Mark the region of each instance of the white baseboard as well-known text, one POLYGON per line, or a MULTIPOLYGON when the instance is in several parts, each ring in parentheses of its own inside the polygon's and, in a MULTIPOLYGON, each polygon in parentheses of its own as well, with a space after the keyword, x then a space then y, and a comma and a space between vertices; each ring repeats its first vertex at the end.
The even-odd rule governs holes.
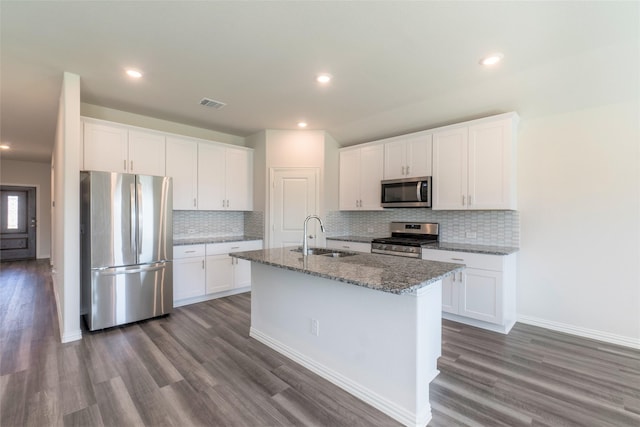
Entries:
POLYGON ((69 332, 62 334, 61 335, 61 342, 64 343, 80 340, 82 339, 82 333, 81 329, 76 331, 69 332))
MULTIPOLYGON (((354 381, 313 360, 284 344, 251 327, 250 332, 250 336, 308 369, 363 401, 378 409, 396 420, 406 426, 417 427, 425 427, 431 419, 431 410, 430 406, 418 414, 414 414, 401 407, 354 381)), ((435 372, 434 377, 438 374, 435 372)))
POLYGON ((82 339, 82 333, 81 329, 69 332, 64 332, 64 324, 62 315, 61 311, 61 307, 59 295, 57 291, 55 270, 51 274, 52 279, 52 283, 57 314, 60 334, 61 343, 66 343, 82 339))
POLYGON ((173 307, 175 308, 192 304, 206 301, 220 298, 234 295, 251 291, 251 287, 249 285, 248 287, 238 288, 220 292, 216 293, 210 294, 179 300, 174 301, 173 307))
POLYGON ((633 338, 586 328, 578 327, 573 325, 561 323, 524 315, 518 315, 518 322, 569 334, 613 344, 624 346, 636 349, 640 349, 640 339, 633 338))
POLYGON ((443 311, 441 316, 445 319, 457 322, 503 334, 508 334, 509 332, 515 324, 515 320, 509 321, 502 325, 487 322, 474 319, 467 317, 445 312, 443 311))

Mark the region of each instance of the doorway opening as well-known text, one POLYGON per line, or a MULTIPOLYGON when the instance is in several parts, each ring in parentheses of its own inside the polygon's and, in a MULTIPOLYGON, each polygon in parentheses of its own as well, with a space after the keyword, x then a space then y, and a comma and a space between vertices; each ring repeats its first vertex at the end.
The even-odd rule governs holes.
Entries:
POLYGON ((36 188, 19 186, 0 186, 0 261, 31 259, 36 259, 36 188))

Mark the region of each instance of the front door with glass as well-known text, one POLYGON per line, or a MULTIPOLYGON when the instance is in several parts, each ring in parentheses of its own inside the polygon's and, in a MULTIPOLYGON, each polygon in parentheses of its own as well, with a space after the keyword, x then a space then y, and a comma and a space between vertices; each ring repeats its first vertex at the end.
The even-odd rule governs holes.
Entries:
POLYGON ((0 260, 34 259, 36 255, 36 187, 0 186, 0 260))

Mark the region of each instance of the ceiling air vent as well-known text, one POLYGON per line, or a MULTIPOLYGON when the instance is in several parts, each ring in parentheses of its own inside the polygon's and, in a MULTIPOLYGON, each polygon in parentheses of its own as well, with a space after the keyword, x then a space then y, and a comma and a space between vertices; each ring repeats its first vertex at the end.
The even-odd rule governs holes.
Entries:
POLYGON ((216 109, 220 109, 224 107, 226 104, 222 102, 207 98, 202 98, 201 102, 200 100, 200 105, 216 109))

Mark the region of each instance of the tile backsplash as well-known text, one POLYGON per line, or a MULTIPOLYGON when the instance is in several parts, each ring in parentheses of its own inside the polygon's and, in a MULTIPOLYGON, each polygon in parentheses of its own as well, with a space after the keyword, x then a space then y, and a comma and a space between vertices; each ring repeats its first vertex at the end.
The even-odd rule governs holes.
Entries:
POLYGON ((328 213, 326 220, 327 236, 351 235, 381 237, 389 235, 389 223, 393 221, 422 222, 435 222, 440 224, 440 240, 444 242, 519 247, 519 234, 520 226, 519 213, 515 211, 436 211, 428 209, 386 209, 382 211, 333 211, 328 213), (476 237, 471 237, 474 232, 476 237))
MULTIPOLYGON (((519 247, 520 239, 520 220, 518 211, 435 211, 428 209, 386 209, 382 211, 330 211, 323 220, 326 226, 328 237, 350 235, 380 237, 389 236, 389 222, 396 221, 435 222, 440 224, 440 240, 444 242, 519 247)), ((264 213, 260 211, 246 212, 212 211, 174 211, 174 238, 197 237, 220 237, 234 235, 244 235, 258 237, 264 237, 264 213)))
POLYGON ((244 233, 244 212, 212 211, 173 211, 173 230, 174 238, 189 237, 220 237, 232 235, 239 235, 244 233))
POLYGON ((174 238, 218 237, 240 235, 244 235, 258 237, 263 237, 263 212, 212 211, 181 211, 173 211, 173 232, 174 238))

